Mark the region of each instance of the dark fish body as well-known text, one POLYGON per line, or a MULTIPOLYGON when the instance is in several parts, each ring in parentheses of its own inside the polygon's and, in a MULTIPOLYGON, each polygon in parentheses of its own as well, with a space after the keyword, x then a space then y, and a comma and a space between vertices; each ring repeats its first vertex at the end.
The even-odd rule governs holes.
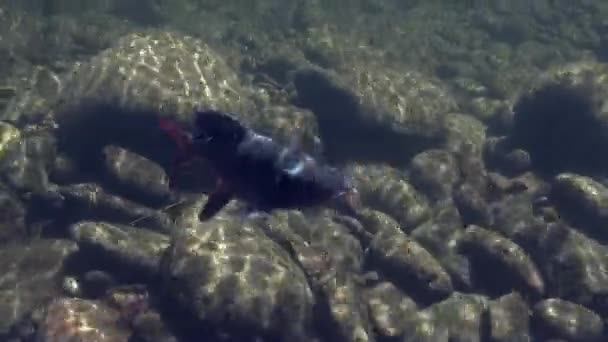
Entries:
POLYGON ((195 128, 191 138, 166 122, 161 122, 161 126, 173 137, 179 148, 178 163, 193 157, 201 157, 213 167, 218 175, 218 184, 200 215, 201 221, 212 217, 234 198, 244 201, 252 211, 270 212, 275 209, 300 209, 317 206, 335 199, 345 200, 348 207, 354 207, 356 192, 349 180, 335 168, 321 164, 295 146, 282 146, 272 139, 260 134, 245 126, 229 114, 213 111, 195 112, 195 128))

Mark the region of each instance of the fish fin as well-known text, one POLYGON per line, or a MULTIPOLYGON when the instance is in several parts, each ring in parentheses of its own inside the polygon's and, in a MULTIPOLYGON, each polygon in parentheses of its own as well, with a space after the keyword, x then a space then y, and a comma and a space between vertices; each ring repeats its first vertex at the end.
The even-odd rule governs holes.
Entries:
POLYGON ((201 211, 199 215, 199 221, 205 221, 211 218, 216 214, 230 202, 233 197, 233 193, 226 184, 219 180, 215 190, 209 195, 207 202, 204 207, 201 211))
POLYGON ((177 169, 182 167, 193 159, 194 155, 192 152, 192 143, 191 139, 182 128, 178 126, 175 122, 161 118, 159 121, 159 127, 173 140, 177 147, 177 153, 173 161, 172 168, 169 175, 169 188, 173 188, 175 186, 177 175, 177 169))
POLYGON ((175 122, 165 119, 160 118, 159 121, 159 127, 174 141, 177 146, 179 150, 185 151, 190 149, 191 145, 191 139, 182 128, 178 126, 175 122))

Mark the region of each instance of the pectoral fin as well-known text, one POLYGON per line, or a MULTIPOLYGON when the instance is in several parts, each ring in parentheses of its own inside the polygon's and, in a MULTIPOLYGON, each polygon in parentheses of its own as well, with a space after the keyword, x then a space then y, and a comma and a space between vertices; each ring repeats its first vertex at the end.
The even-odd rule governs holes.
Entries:
POLYGON ((202 210, 199 215, 199 221, 205 221, 211 218, 216 214, 230 202, 233 197, 232 191, 223 183, 220 180, 215 190, 209 195, 207 202, 202 210))

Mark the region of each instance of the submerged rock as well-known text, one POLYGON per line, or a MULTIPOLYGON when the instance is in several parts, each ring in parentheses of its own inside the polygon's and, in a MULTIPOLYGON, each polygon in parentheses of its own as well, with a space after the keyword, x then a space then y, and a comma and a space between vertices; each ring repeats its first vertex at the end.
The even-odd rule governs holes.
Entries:
POLYGON ((463 233, 462 229, 463 224, 457 209, 449 202, 435 208, 433 218, 416 227, 410 235, 436 257, 438 261, 450 276, 454 285, 454 289, 465 290, 471 290, 473 286, 472 274, 469 259, 460 253, 458 249, 458 241, 463 233))
POLYGON ((370 211, 364 213, 363 224, 373 235, 367 249, 367 261, 370 266, 381 271, 385 276, 418 300, 428 303, 443 299, 453 292, 453 285, 450 277, 433 255, 413 239, 400 230, 398 224, 389 218, 383 219, 381 213, 370 211), (383 220, 386 223, 379 226, 383 220))
MULTIPOLYGON (((93 264, 97 262, 103 263, 108 262, 112 265, 120 265, 115 269, 119 273, 126 269, 130 270, 124 274, 119 274, 122 276, 147 279, 149 277, 157 277, 160 273, 160 261, 163 254, 170 242, 168 236, 145 229, 102 222, 83 221, 71 226, 70 231, 71 236, 78 244, 82 253, 88 255, 87 259, 93 264)), ((112 272, 112 268, 108 269, 112 272)))
POLYGON ((608 247, 591 239, 569 227, 558 224, 553 224, 548 227, 541 247, 546 261, 540 265, 546 275, 547 289, 551 289, 551 295, 583 305, 598 311, 603 315, 608 314, 608 275, 606 271, 608 267, 608 247))
POLYGON ((78 250, 77 244, 67 240, 38 240, 27 244, 6 246, 0 250, 0 292, 0 333, 6 333, 10 326, 23 318, 26 313, 61 293, 61 279, 66 260, 75 254, 78 250))
POLYGON ((523 249, 513 242, 497 233, 485 229, 477 226, 468 226, 459 241, 461 249, 469 256, 474 269, 478 275, 478 279, 491 279, 492 285, 504 290, 518 289, 536 296, 542 296, 545 291, 545 285, 542 277, 536 266, 523 249), (504 268, 502 271, 497 268, 504 268))
POLYGON ((308 341, 312 316, 313 295, 304 273, 281 247, 250 225, 241 226, 237 219, 221 215, 209 221, 182 227, 174 234, 174 238, 163 262, 163 276, 165 280, 165 287, 178 304, 194 314, 200 320, 224 329, 234 336, 276 336, 294 341, 308 341))
POLYGON ((120 312, 108 306, 101 302, 72 298, 59 298, 54 300, 40 312, 36 314, 40 317, 38 317, 36 337, 37 340, 52 342, 57 342, 69 340, 80 340, 106 342, 127 342, 131 334, 126 325, 120 323, 120 312))
POLYGON ((533 317, 541 335, 545 337, 561 338, 573 341, 598 341, 602 340, 603 332, 603 323, 601 317, 594 312, 582 306, 561 299, 551 298, 537 303, 534 307, 534 315, 533 317))
POLYGON ((204 42, 195 38, 174 33, 150 30, 144 33, 129 34, 119 39, 110 47, 83 63, 76 64, 63 76, 63 87, 50 106, 60 127, 60 133, 67 141, 62 148, 78 154, 68 142, 78 138, 81 146, 93 148, 109 143, 113 143, 132 148, 143 155, 152 156, 160 152, 155 150, 166 145, 166 139, 147 138, 162 135, 157 126, 158 115, 171 118, 190 126, 192 109, 215 109, 234 113, 239 119, 266 133, 285 140, 300 136, 304 142, 312 141, 316 136, 316 122, 312 113, 305 111, 287 111, 259 108, 254 99, 253 91, 240 80, 238 74, 227 63, 224 57, 204 42))
POLYGON ((299 103, 315 112, 320 124, 321 134, 326 140, 330 155, 348 159, 404 162, 412 155, 428 147, 439 144, 441 140, 441 120, 444 114, 455 108, 455 102, 446 90, 438 82, 413 71, 403 72, 394 72, 389 66, 361 61, 348 66, 353 68, 339 76, 331 72, 315 68, 303 68, 295 72, 293 82, 297 91, 299 103), (386 143, 381 147, 375 142, 382 138, 386 143), (341 129, 337 131, 333 128, 339 123, 341 129))
POLYGON ((48 171, 53 163, 56 152, 56 139, 53 132, 43 127, 28 126, 23 131, 17 132, 5 125, 4 132, 4 137, 5 141, 0 146, 0 172, 6 185, 21 192, 26 192, 43 193, 49 189, 48 171))
POLYGON ((446 136, 446 140, 442 148, 454 153, 460 153, 465 149, 469 150, 472 155, 476 157, 480 156, 482 152, 487 133, 485 124, 470 115, 462 113, 448 113, 442 123, 444 133, 446 136))
POLYGON ((450 297, 423 310, 412 316, 403 323, 405 328, 404 341, 424 341, 433 342, 438 341, 442 342, 455 341, 482 341, 483 337, 482 332, 482 325, 483 317, 487 307, 487 298, 477 295, 454 293, 450 297))
POLYGON ((344 224, 333 222, 326 211, 320 220, 309 220, 299 213, 294 211, 282 214, 276 213, 271 217, 270 225, 261 224, 265 233, 289 252, 305 273, 316 299, 315 324, 320 327, 319 335, 332 340, 357 341, 374 341, 375 337, 365 301, 365 293, 361 283, 361 263, 362 253, 360 244, 350 235, 346 234, 344 224))
POLYGON ((410 177, 413 183, 430 198, 436 201, 442 200, 450 197, 454 186, 460 178, 457 161, 453 154, 443 149, 432 149, 421 153, 415 156, 412 160, 410 166, 410 177))
POLYGON ((608 224, 608 189, 602 184, 589 177, 568 173, 564 173, 555 177, 551 191, 551 200, 557 205, 559 212, 576 223, 578 227, 585 230, 585 232, 591 236, 601 238, 608 241, 608 230, 605 225, 608 224))
POLYGON ((445 326, 449 332, 449 341, 477 341, 481 342, 483 338, 481 331, 483 318, 488 306, 488 298, 474 294, 469 294, 455 293, 447 299, 428 308, 424 311, 430 311, 435 318, 436 325, 445 326))
POLYGON ((530 309, 524 300, 519 294, 514 292, 495 299, 489 303, 488 317, 490 328, 489 334, 492 341, 501 342, 508 342, 515 341, 524 342, 531 341, 530 332, 530 322, 529 313, 530 309))
POLYGON ((416 314, 417 308, 416 303, 410 298, 404 294, 390 282, 382 282, 366 290, 366 295, 370 312, 370 316, 375 327, 381 336, 388 337, 397 337, 403 335, 405 328, 403 322, 407 321, 409 315, 416 314))
POLYGON ((352 165, 348 171, 354 176, 356 186, 361 195, 362 203, 366 206, 387 213, 396 219, 404 231, 408 232, 420 223, 429 218, 430 214, 430 210, 428 201, 425 196, 418 192, 406 179, 398 170, 386 165, 352 165))
POLYGON ((97 184, 91 183, 83 183, 79 184, 72 184, 59 187, 58 192, 64 199, 63 205, 65 217, 62 218, 72 222, 82 220, 100 220, 129 225, 140 226, 154 230, 167 233, 172 231, 174 226, 172 220, 164 212, 143 206, 137 203, 109 193, 97 184))
MULTIPOLYGON (((324 210, 313 216, 304 214, 299 211, 295 210, 287 212, 284 218, 284 229, 292 231, 300 236, 304 243, 312 247, 325 251, 335 265, 340 269, 357 273, 361 272, 363 266, 364 252, 361 242, 351 232, 349 227, 334 216, 330 210, 324 210)), ((273 217, 277 217, 284 216, 278 212, 273 217)))
POLYGON ((589 60, 583 60, 577 62, 556 66, 552 68, 536 82, 526 88, 513 104, 514 124, 509 139, 513 147, 523 149, 529 153, 534 167, 542 172, 552 175, 562 172, 597 173, 606 173, 607 167, 606 158, 599 152, 608 148, 608 119, 605 95, 608 84, 606 77, 608 73, 608 65, 589 60))
POLYGON ((8 242, 21 240, 27 235, 26 220, 26 209, 23 202, 19 200, 15 193, 8 189, 0 183, 0 246, 8 242))
POLYGON ((159 165, 148 159, 138 155, 126 149, 114 145, 110 145, 103 148, 105 167, 105 180, 120 194, 145 204, 154 205, 161 205, 167 203, 171 195, 168 186, 168 178, 163 170, 159 165))

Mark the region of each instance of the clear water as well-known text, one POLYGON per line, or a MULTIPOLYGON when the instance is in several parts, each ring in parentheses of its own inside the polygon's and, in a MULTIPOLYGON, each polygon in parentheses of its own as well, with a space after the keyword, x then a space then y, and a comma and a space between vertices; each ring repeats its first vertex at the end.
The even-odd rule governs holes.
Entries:
MULTIPOLYGON (((145 325, 133 323, 138 304, 130 305, 129 328, 113 336, 114 325, 93 314, 91 326, 118 340, 178 341, 227 339, 296 340, 277 327, 294 330, 296 313, 269 315, 271 328, 261 328, 268 302, 226 309, 235 320, 209 318, 232 304, 220 301, 233 296, 238 303, 243 292, 228 275, 215 289, 206 302, 196 296, 196 282, 210 282, 182 272, 170 287, 162 279, 179 266, 159 250, 138 252, 145 238, 127 232, 147 228, 161 232, 157 241, 177 241, 186 227, 213 230, 183 217, 195 212, 187 206, 214 188, 215 178, 209 170, 182 175, 174 197, 168 197, 165 177, 175 153, 173 143, 156 127, 156 115, 169 117, 188 127, 193 106, 232 112, 253 128, 286 144, 292 144, 351 175, 360 188, 362 216, 337 228, 327 212, 302 210, 307 218, 291 219, 284 229, 270 233, 237 220, 254 239, 268 239, 303 276, 317 298, 309 335, 323 340, 519 341, 536 340, 600 341, 608 338, 607 162, 603 152, 608 146, 608 125, 605 100, 608 89, 608 3, 600 0, 470 1, 364 0, 274 0, 250 1, 175 0, 3 0, 0 5, 0 252, 8 261, 0 263, 0 322, 0 336, 31 340, 37 330, 38 341, 69 333, 100 342, 73 325, 59 333, 27 315, 57 297, 109 301, 89 287, 142 284, 151 294, 153 311, 161 316, 150 324, 166 333, 166 339, 154 340, 145 325), (125 235, 103 240, 104 234, 81 237, 72 227, 82 221, 124 224, 125 235), (371 209, 393 218, 400 229, 384 241, 367 218, 371 209), (81 251, 64 259, 36 243, 75 240, 81 251), (321 255, 330 255, 335 273, 326 276, 336 287, 324 285, 313 274, 321 255), (437 267, 451 285, 439 291, 417 271, 437 267), (422 251, 411 258, 403 239, 411 238, 422 251), (101 270, 113 285, 89 279, 91 270, 101 270), (392 304, 400 300, 414 305, 409 311, 392 304), (394 290, 377 299, 383 285, 394 290), (469 226, 484 227, 480 236, 469 226), (168 268, 158 267, 162 254, 168 268), (343 309, 335 302, 346 297, 343 309)), ((215 262, 255 289, 276 286, 256 279, 272 276, 271 266, 249 265, 239 274, 231 263, 221 264, 224 247, 243 237, 226 235, 216 250, 197 247, 215 256, 215 262)), ((246 243, 241 255, 231 250, 234 264, 274 253, 248 250, 246 243)), ((58 323, 67 316, 50 312, 47 319, 58 323)), ((192 255, 187 262, 204 263, 192 255)))

